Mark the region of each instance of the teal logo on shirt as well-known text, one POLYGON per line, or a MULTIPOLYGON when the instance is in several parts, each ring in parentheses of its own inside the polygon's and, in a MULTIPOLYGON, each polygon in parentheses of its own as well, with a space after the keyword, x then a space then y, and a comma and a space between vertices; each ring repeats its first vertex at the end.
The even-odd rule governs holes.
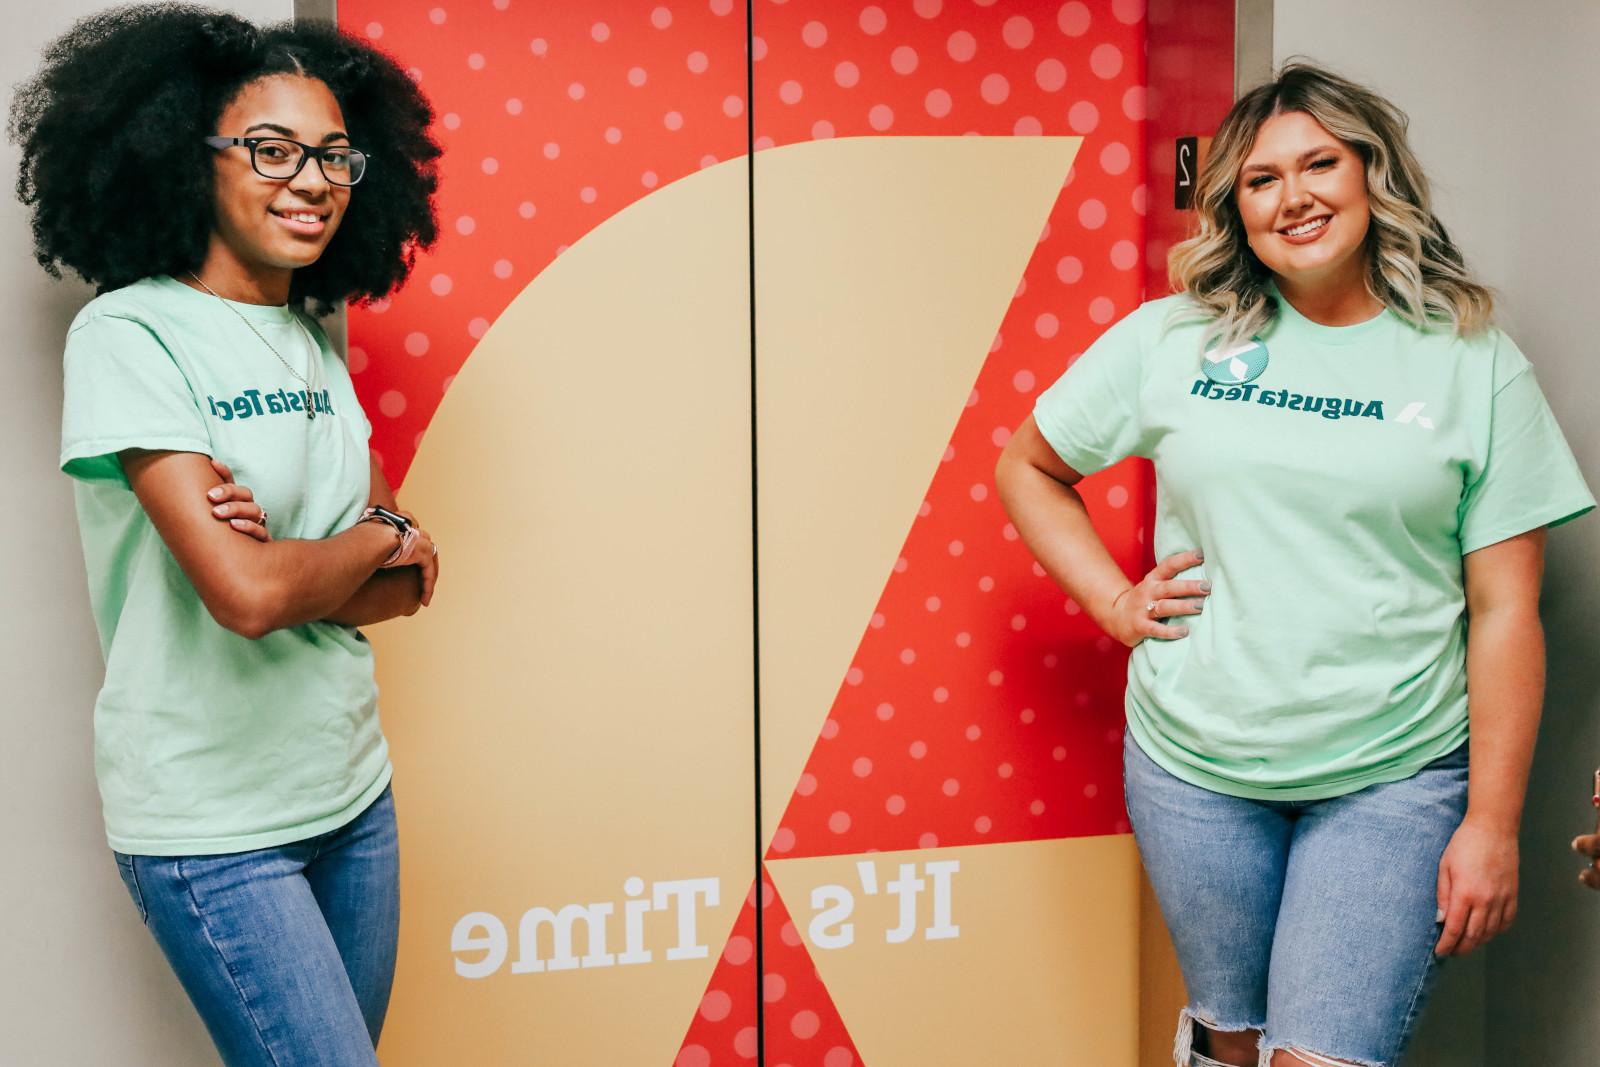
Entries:
POLYGON ((1189 396, 1213 400, 1242 402, 1289 411, 1320 415, 1324 419, 1335 420, 1345 417, 1361 417, 1384 421, 1383 401, 1379 400, 1362 401, 1357 399, 1299 393, 1284 389, 1262 389, 1259 384, 1252 383, 1227 386, 1201 378, 1193 383, 1189 396))
POLYGON ((1251 340, 1214 353, 1206 353, 1203 363, 1203 371, 1208 379, 1222 385, 1239 385, 1254 380, 1266 369, 1269 357, 1267 347, 1258 339, 1251 340))
POLYGON ((302 413, 310 407, 315 414, 334 414, 329 393, 326 389, 314 393, 304 390, 289 392, 281 388, 276 390, 248 389, 236 397, 219 399, 213 396, 207 397, 212 416, 224 421, 270 415, 302 413))

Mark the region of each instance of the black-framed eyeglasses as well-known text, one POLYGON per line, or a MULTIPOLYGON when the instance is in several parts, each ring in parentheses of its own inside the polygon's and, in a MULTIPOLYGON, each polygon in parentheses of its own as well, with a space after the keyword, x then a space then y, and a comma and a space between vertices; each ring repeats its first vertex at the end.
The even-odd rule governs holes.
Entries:
POLYGON ((366 169, 367 155, 360 150, 343 144, 316 146, 281 137, 243 137, 209 136, 204 139, 206 144, 216 149, 243 146, 250 150, 252 169, 263 177, 278 180, 291 179, 299 173, 308 158, 315 158, 324 177, 331 185, 352 186, 360 181, 366 169))

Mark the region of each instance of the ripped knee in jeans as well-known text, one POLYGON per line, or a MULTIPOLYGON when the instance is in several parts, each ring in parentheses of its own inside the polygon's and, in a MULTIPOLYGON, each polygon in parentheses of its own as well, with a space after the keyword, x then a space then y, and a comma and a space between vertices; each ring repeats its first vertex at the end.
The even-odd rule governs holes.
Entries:
POLYGON ((1198 1028, 1203 1027, 1207 1030, 1219 1033, 1235 1033, 1254 1032, 1259 1036, 1265 1024, 1221 1022, 1216 1019, 1215 1014, 1202 1009, 1185 1007, 1180 1011, 1177 1033, 1174 1044, 1173 1054, 1176 1067, 1234 1067, 1194 1050, 1198 1028))
POLYGON ((1278 1042, 1269 1043, 1263 1042, 1257 1067, 1387 1067, 1382 1062, 1356 1059, 1340 1059, 1290 1043, 1278 1042))
MULTIPOLYGON (((1242 1023, 1218 1021, 1215 1014, 1200 1008, 1185 1007, 1180 1012, 1173 1052, 1176 1067, 1234 1067, 1194 1049, 1200 1028, 1217 1033, 1241 1033, 1252 1031, 1260 1037, 1265 1028, 1264 1023, 1242 1023)), ((1290 1042, 1276 1041, 1269 1042, 1263 1039, 1259 1045, 1257 1067, 1389 1067, 1382 1061, 1337 1058, 1290 1042)))

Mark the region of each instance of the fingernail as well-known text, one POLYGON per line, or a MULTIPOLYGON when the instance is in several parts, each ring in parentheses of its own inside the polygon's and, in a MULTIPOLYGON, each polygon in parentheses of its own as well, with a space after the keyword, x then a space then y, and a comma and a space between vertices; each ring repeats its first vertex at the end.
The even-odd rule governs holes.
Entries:
POLYGON ((247 520, 236 518, 229 520, 230 524, 238 528, 243 528, 248 526, 247 520))
POLYGON ((226 512, 226 505, 217 505, 212 509, 214 515, 221 516, 226 512))
POLYGON ((1443 909, 1440 909, 1436 911, 1435 924, 1443 923, 1445 917, 1445 913, 1443 909))
POLYGON ((1204 558, 1204 554, 1202 550, 1196 548, 1195 554, 1199 560, 1203 562, 1204 558))
POLYGON ((1189 636, 1190 632, 1189 628, 1185 627, 1179 629, 1179 637, 1185 637, 1189 636))
POLYGON ((220 500, 223 495, 223 489, 219 486, 211 489, 207 494, 210 499, 215 500, 220 500))
POLYGON ((1212 584, 1208 581, 1202 581, 1200 584, 1200 588, 1203 593, 1209 593, 1212 589, 1212 584))
POLYGON ((1577 838, 1574 838, 1570 845, 1571 849, 1575 852, 1579 850, 1579 843, 1577 838))

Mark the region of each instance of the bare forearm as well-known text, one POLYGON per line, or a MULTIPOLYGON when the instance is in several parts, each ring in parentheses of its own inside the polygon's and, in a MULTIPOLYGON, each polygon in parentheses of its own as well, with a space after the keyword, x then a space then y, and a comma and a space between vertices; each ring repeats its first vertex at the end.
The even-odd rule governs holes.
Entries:
POLYGON ((1536 606, 1518 605, 1473 615, 1469 618, 1467 658, 1471 744, 1468 819, 1514 833, 1520 821, 1542 706, 1544 682, 1544 637, 1536 606))
POLYGON ((341 605, 326 617, 327 621, 358 627, 371 625, 394 618, 413 615, 420 607, 421 585, 417 568, 408 566, 376 571, 341 605))
POLYGON ((330 538, 314 541, 286 540, 253 546, 255 574, 248 576, 259 584, 254 598, 256 615, 248 628, 261 633, 327 618, 348 602, 393 551, 397 542, 393 529, 379 523, 361 523, 330 538))
POLYGON ((996 484, 1003 505, 1020 536, 1041 566, 1101 627, 1105 627, 1114 600, 1132 585, 1095 531, 1082 498, 1074 487, 1066 485, 1026 462, 1006 458, 997 467, 996 484))

